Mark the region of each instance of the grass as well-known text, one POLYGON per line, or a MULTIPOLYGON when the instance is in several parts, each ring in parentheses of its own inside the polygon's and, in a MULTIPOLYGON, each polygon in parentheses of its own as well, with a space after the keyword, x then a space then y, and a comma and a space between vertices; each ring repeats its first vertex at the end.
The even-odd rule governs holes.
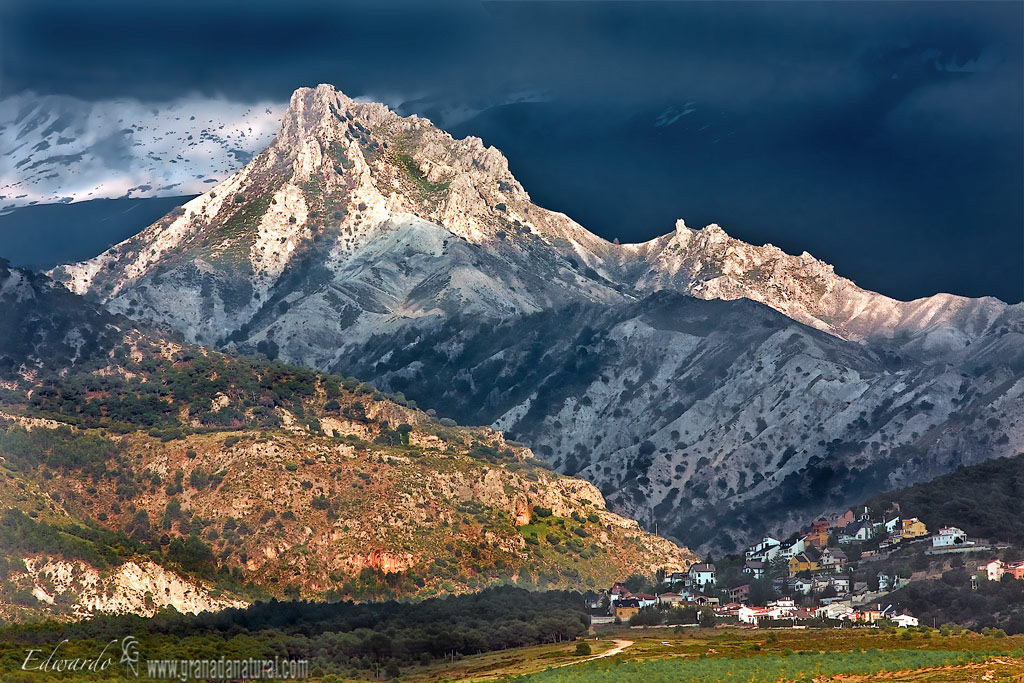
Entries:
POLYGON ((821 681, 872 681, 879 680, 929 683, 970 680, 1015 681, 1024 674, 1024 636, 998 638, 969 633, 962 636, 940 636, 935 631, 913 632, 910 640, 903 640, 902 631, 891 633, 878 629, 781 630, 670 628, 635 629, 597 625, 599 641, 589 640, 595 656, 613 647, 613 638, 634 641, 622 654, 590 661, 575 655, 575 643, 550 644, 467 657, 454 663, 438 664, 407 671, 403 681, 512 681, 530 683, 637 680, 648 681, 743 681, 748 682, 809 681, 816 677, 821 681))
POLYGON ((399 152, 395 154, 395 158, 399 165, 416 186, 419 190, 421 199, 426 200, 448 189, 450 182, 432 183, 427 178, 420 170, 412 156, 406 153, 399 152))
MULTIPOLYGON (((235 211, 213 234, 213 243, 209 249, 211 258, 216 262, 225 266, 236 266, 248 262, 249 250, 255 238, 255 232, 271 204, 272 195, 267 195, 238 203, 235 211)), ((225 206, 229 205, 226 199, 225 206)))
MULTIPOLYGON (((899 633, 868 628, 833 630, 781 630, 669 628, 633 629, 606 629, 597 640, 588 640, 594 653, 589 658, 575 655, 576 642, 562 642, 492 652, 423 665, 404 665, 399 680, 408 683, 507 681, 514 683, 565 683, 631 680, 639 681, 776 683, 788 680, 803 683, 866 683, 880 680, 910 683, 946 683, 954 681, 1019 681, 1024 673, 1024 636, 997 638, 970 633, 960 636, 939 636, 935 631, 913 632, 909 642, 899 633), (613 639, 633 641, 623 653, 608 657, 596 657, 614 647, 613 639)), ((146 657, 173 657, 189 651, 195 656, 209 651, 211 639, 199 635, 179 638, 137 630, 146 657)), ((271 632, 246 635, 245 642, 214 639, 217 647, 230 649, 244 644, 246 654, 258 655, 281 645, 280 634, 271 632)), ((6 639, 0 631, 0 679, 17 672, 24 655, 26 640, 6 639)), ((65 645, 65 657, 93 653, 101 639, 86 639, 83 631, 65 645)), ((106 676, 75 675, 83 680, 115 679, 119 671, 106 676)), ((352 680, 337 670, 322 681, 352 680)), ((14 680, 50 680, 44 675, 14 680)))
POLYGON ((626 680, 641 680, 653 683, 721 683, 738 680, 754 683, 774 683, 781 680, 815 681, 839 675, 870 675, 882 672, 918 670, 985 662, 991 655, 985 652, 892 650, 885 651, 873 650, 868 652, 771 654, 735 659, 712 657, 696 659, 670 659, 604 662, 599 660, 574 667, 566 667, 513 679, 520 681, 563 683, 582 681, 598 683, 626 680))

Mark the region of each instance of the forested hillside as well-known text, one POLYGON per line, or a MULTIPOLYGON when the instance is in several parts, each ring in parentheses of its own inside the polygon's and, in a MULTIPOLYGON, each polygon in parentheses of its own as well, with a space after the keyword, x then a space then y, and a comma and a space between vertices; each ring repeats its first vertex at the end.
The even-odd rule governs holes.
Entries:
POLYGON ((69 624, 50 624, 31 627, 9 626, 0 630, 0 664, 6 672, 18 669, 26 647, 52 647, 63 638, 70 639, 61 652, 67 657, 101 648, 112 634, 137 633, 147 660, 181 656, 180 639, 186 639, 193 656, 243 658, 257 654, 307 661, 314 677, 329 674, 346 678, 395 677, 408 667, 495 650, 574 639, 585 634, 590 620, 582 609, 582 595, 568 591, 531 592, 511 587, 487 589, 477 594, 433 599, 414 604, 390 602, 371 604, 336 603, 325 604, 266 602, 245 609, 193 616, 165 613, 144 621, 136 617, 105 617, 69 624))
POLYGON ((956 471, 910 487, 877 495, 867 503, 873 509, 887 509, 897 502, 904 516, 918 516, 931 530, 947 525, 960 527, 971 537, 1007 542, 1024 547, 1024 475, 1024 452, 1015 456, 991 459, 976 465, 959 467, 956 471))

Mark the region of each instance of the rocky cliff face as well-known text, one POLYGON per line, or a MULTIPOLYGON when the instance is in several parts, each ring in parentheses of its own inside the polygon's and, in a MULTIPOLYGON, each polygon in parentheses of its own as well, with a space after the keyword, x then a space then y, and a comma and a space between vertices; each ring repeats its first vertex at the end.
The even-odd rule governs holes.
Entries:
POLYGON ((136 236, 90 261, 53 271, 71 290, 100 296, 109 310, 172 326, 194 341, 256 350, 310 366, 372 378, 452 417, 509 430, 563 470, 580 473, 599 485, 615 509, 674 530, 679 538, 727 547, 747 535, 784 531, 799 517, 860 500, 861 489, 876 490, 1024 447, 1024 428, 1017 418, 1024 389, 1024 306, 941 295, 904 303, 861 289, 812 257, 739 242, 714 225, 692 231, 680 221, 672 233, 640 245, 609 244, 566 217, 533 205, 500 153, 476 139, 455 140, 423 119, 400 117, 378 104, 355 102, 328 86, 296 91, 277 139, 243 171, 136 236))
POLYGON ((110 310, 171 325, 199 343, 274 341, 284 356, 325 367, 342 356, 338 339, 364 340, 373 334, 392 332, 405 321, 423 318, 433 321, 458 311, 498 317, 547 309, 579 298, 615 302, 625 298, 586 265, 608 244, 562 216, 534 207, 498 152, 474 138, 455 140, 423 119, 398 117, 382 105, 356 103, 328 86, 296 91, 276 141, 243 170, 138 235, 89 262, 56 269, 53 274, 75 292, 100 295, 110 310))
POLYGON ((127 562, 104 574, 86 562, 64 560, 43 555, 24 559, 25 573, 14 573, 9 579, 16 583, 26 580, 32 585, 31 593, 41 605, 59 615, 87 618, 100 614, 133 614, 151 616, 169 607, 179 612, 195 614, 235 607, 245 607, 249 603, 237 599, 213 596, 208 587, 199 582, 185 578, 151 561, 127 562))

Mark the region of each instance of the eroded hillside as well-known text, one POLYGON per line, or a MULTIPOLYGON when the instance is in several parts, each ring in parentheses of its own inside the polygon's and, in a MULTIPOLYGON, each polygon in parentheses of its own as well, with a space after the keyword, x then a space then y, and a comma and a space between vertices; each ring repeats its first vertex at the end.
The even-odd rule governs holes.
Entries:
MULTIPOLYGON (((584 587, 637 571, 688 566, 693 554, 609 512, 594 485, 555 474, 526 448, 488 427, 464 428, 419 410, 400 395, 385 396, 369 384, 267 360, 229 356, 141 332, 122 319, 107 318, 108 342, 94 345, 73 364, 28 364, 29 352, 7 354, 0 447, 5 484, 7 555, 4 602, 58 612, 121 611, 134 604, 83 590, 100 574, 115 593, 118 573, 159 574, 147 562, 164 567, 233 601, 264 595, 369 599, 457 592, 509 581, 530 585, 584 587), (49 599, 79 585, 78 598, 49 599)), ((81 321, 56 315, 44 327, 26 330, 45 342, 55 322, 62 337, 73 336, 81 321)), ((48 289, 38 286, 26 300, 43 307, 48 289)), ((174 580, 139 579, 134 583, 168 588, 174 580)), ((24 277, 18 270, 4 269, 4 281, 24 277)), ((146 608, 172 603, 146 598, 146 608)))

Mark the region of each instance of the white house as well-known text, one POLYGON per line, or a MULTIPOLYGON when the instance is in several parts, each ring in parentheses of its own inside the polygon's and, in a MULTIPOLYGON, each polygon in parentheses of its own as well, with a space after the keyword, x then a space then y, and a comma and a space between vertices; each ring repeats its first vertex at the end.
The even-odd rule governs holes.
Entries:
POLYGON ((752 559, 758 559, 769 563, 777 554, 781 543, 779 540, 769 537, 764 537, 761 541, 747 548, 745 552, 745 558, 749 560, 752 559))
POLYGON ((690 566, 688 573, 689 581, 691 586, 699 588, 712 587, 716 584, 716 569, 714 564, 698 563, 690 566))
POLYGON ((901 519, 900 516, 896 516, 891 519, 884 522, 884 528, 887 533, 893 533, 899 528, 901 519))
POLYGON ((797 609, 793 600, 787 598, 783 598, 775 601, 769 602, 765 608, 753 607, 744 605, 736 613, 738 620, 742 623, 757 625, 760 619, 777 620, 791 618, 796 614, 797 609))
POLYGON ((779 556, 788 559, 806 550, 807 546, 805 537, 801 537, 780 546, 779 556))
POLYGON ((758 624, 759 619, 769 617, 769 610, 765 608, 748 606, 744 605, 735 613, 740 623, 745 623, 754 625, 758 624))
POLYGON ((774 601, 770 601, 767 605, 770 619, 782 619, 791 617, 796 611, 795 602, 789 598, 782 598, 774 601))
POLYGON ((850 579, 848 576, 838 575, 829 576, 829 585, 839 594, 844 594, 850 592, 850 579))
POLYGON ((891 619, 897 627, 907 628, 908 627, 917 627, 919 624, 919 620, 912 616, 905 614, 904 614, 891 617, 891 619))
POLYGON ((979 571, 985 574, 989 581, 1000 581, 1005 571, 1005 567, 1002 561, 998 560, 992 560, 992 561, 979 566, 979 571))
POLYGON ((789 578, 785 580, 785 585, 795 594, 804 595, 808 595, 814 587, 814 581, 800 577, 795 578, 789 578))
POLYGON ((869 540, 873 535, 873 527, 871 523, 867 521, 858 521, 846 527, 839 535, 839 543, 848 543, 869 540))
POLYGON ((637 600, 641 609, 653 606, 657 604, 658 600, 657 596, 650 595, 642 593, 633 594, 632 598, 637 600))
POLYGON ((967 541, 967 534, 961 529, 954 527, 942 527, 936 534, 932 536, 932 546, 936 548, 959 546, 972 545, 974 544, 967 541))
POLYGON ((824 606, 818 608, 816 613, 819 618, 834 619, 849 620, 854 618, 855 610, 849 605, 837 602, 824 606))

